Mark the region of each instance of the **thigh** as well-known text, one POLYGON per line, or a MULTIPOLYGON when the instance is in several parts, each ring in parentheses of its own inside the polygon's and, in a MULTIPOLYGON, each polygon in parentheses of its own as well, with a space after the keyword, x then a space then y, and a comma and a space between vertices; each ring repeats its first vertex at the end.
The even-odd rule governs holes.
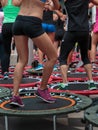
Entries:
POLYGON ((37 47, 45 54, 46 54, 49 59, 55 57, 57 54, 56 49, 52 43, 51 38, 50 40, 49 36, 45 33, 43 34, 38 37, 32 39, 37 47))
POLYGON ((81 52, 84 56, 85 52, 87 54, 88 49, 89 45, 89 32, 80 32, 79 36, 78 37, 78 43, 80 47, 81 52))
POLYGON ((93 31, 92 36, 92 43, 93 45, 97 45, 98 41, 98 33, 94 33, 93 31))
MULTIPOLYGON (((15 38, 15 45, 17 50, 18 56, 19 54, 19 59, 23 61, 28 59, 28 37, 24 36, 21 36, 17 35, 13 37, 15 38)), ((33 51, 33 50, 32 49, 32 51, 33 51)))
POLYGON ((65 32, 64 37, 62 40, 61 47, 61 51, 60 51, 64 56, 64 54, 68 55, 71 50, 72 50, 75 45, 76 41, 75 36, 73 33, 75 32, 65 32))
POLYGON ((88 49, 89 45, 89 32, 81 32, 78 42, 78 43, 80 47, 81 57, 84 63, 85 64, 91 63, 89 61, 88 55, 88 53, 89 47, 88 49))

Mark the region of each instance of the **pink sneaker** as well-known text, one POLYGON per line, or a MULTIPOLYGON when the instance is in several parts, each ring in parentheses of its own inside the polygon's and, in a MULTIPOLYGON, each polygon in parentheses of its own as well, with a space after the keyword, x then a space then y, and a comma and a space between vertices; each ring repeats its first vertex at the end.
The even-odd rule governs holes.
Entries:
POLYGON ((22 107, 24 107, 24 105, 20 97, 18 96, 13 96, 10 100, 10 105, 22 107))
POLYGON ((36 96, 40 98, 44 101, 49 103, 53 103, 57 100, 55 98, 51 97, 50 93, 49 93, 48 89, 43 89, 45 90, 38 89, 36 93, 35 94, 36 96))

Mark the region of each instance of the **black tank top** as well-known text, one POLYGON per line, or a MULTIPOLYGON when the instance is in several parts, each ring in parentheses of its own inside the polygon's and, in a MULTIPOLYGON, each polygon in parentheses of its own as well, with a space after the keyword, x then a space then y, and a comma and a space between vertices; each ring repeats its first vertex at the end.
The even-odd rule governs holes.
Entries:
POLYGON ((67 31, 89 31, 88 16, 88 8, 89 0, 68 0, 64 3, 68 17, 67 22, 67 31))
POLYGON ((52 24, 54 24, 53 17, 53 11, 47 10, 46 12, 44 9, 43 14, 43 23, 52 24))
POLYGON ((64 29, 64 25, 65 21, 62 21, 59 17, 57 21, 55 21, 55 22, 56 29, 60 29, 58 28, 63 29, 64 29))

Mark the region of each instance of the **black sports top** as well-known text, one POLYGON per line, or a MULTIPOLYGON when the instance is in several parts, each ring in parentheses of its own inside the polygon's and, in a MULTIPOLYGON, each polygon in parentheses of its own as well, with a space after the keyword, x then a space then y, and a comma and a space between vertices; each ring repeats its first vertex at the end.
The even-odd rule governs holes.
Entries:
POLYGON ((67 17, 68 15, 67 22, 67 31, 89 31, 88 16, 88 8, 89 0, 66 0, 64 3, 66 9, 67 17))
POLYGON ((54 24, 53 17, 53 11, 47 10, 48 11, 44 10, 43 13, 43 23, 52 24, 54 24))

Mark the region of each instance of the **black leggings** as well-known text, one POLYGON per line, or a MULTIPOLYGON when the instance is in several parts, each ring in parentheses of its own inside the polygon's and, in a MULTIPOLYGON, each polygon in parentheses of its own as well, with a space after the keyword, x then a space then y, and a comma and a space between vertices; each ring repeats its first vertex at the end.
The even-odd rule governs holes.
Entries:
POLYGON ((70 52, 74 47, 76 42, 78 42, 79 48, 80 46, 81 57, 84 64, 85 66, 85 64, 89 64, 90 62, 89 58, 88 57, 88 50, 89 36, 89 32, 72 32, 66 31, 64 35, 64 37, 62 41, 60 52, 59 61, 61 66, 62 65, 67 64, 67 59, 70 52))
POLYGON ((7 58, 6 65, 5 66, 7 73, 9 68, 10 62, 10 57, 11 51, 11 47, 12 35, 13 37, 12 33, 12 29, 13 23, 4 23, 2 29, 3 42, 5 51, 7 58))

